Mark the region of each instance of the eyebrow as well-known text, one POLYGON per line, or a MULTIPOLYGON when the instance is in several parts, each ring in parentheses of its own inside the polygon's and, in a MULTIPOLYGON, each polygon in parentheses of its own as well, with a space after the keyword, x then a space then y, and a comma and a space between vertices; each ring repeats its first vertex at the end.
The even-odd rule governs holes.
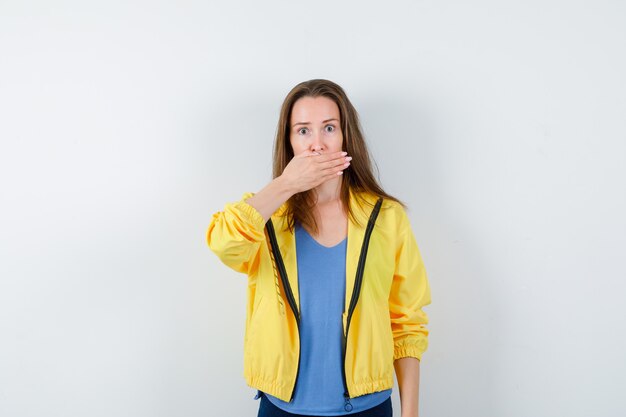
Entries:
MULTIPOLYGON (((300 122, 293 124, 292 128, 293 127, 297 126, 295 125, 304 124, 309 124, 312 122, 300 122)), ((338 122, 338 119, 332 118, 330 119, 328 119, 321 122, 323 123, 327 123, 325 122, 333 121, 333 120, 338 122)))

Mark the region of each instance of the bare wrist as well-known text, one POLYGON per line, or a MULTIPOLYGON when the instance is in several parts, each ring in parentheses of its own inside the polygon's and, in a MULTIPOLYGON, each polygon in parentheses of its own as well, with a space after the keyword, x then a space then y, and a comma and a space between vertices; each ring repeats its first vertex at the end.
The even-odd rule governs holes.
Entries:
POLYGON ((297 192, 287 178, 281 175, 281 176, 275 178, 274 181, 276 184, 279 190, 288 198, 285 199, 289 199, 292 196, 297 193, 297 192))

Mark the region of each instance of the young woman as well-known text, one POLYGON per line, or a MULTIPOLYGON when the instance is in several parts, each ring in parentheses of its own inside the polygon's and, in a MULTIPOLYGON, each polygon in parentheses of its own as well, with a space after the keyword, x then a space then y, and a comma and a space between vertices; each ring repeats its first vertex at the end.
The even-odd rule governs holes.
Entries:
POLYGON ((428 343, 427 316, 421 308, 430 303, 430 288, 422 259, 403 204, 380 187, 372 172, 372 163, 362 134, 357 112, 340 86, 328 80, 315 79, 300 83, 289 92, 282 105, 274 149, 273 180, 257 193, 246 192, 239 201, 226 204, 223 210, 214 214, 207 232, 207 244, 227 266, 248 276, 246 327, 244 341, 244 375, 248 385, 258 389, 256 399, 261 398, 258 417, 283 416, 392 416, 391 396, 394 369, 398 381, 402 417, 418 417, 419 363, 428 343))

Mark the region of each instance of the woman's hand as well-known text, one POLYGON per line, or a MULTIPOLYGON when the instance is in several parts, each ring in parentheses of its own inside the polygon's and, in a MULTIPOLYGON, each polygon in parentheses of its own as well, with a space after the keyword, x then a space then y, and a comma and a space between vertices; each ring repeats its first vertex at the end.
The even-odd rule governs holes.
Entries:
POLYGON ((348 167, 352 158, 348 156, 346 152, 341 151, 328 154, 321 154, 317 152, 309 151, 295 155, 285 168, 281 176, 290 189, 294 190, 295 193, 309 190, 316 187, 321 184, 342 174, 344 169, 348 167))

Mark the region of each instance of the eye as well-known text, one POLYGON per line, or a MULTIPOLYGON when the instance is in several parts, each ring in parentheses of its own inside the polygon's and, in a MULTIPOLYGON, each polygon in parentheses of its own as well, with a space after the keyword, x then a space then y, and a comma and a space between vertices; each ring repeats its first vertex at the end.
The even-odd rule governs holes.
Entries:
POLYGON ((329 133, 334 131, 335 129, 336 128, 332 125, 327 125, 325 128, 328 133, 329 131, 329 133), (329 127, 330 129, 330 130, 328 129, 329 127))
POLYGON ((305 131, 308 129, 305 127, 301 127, 303 128, 298 129, 298 134, 302 134, 300 135, 304 134, 303 131, 307 132, 305 131))

